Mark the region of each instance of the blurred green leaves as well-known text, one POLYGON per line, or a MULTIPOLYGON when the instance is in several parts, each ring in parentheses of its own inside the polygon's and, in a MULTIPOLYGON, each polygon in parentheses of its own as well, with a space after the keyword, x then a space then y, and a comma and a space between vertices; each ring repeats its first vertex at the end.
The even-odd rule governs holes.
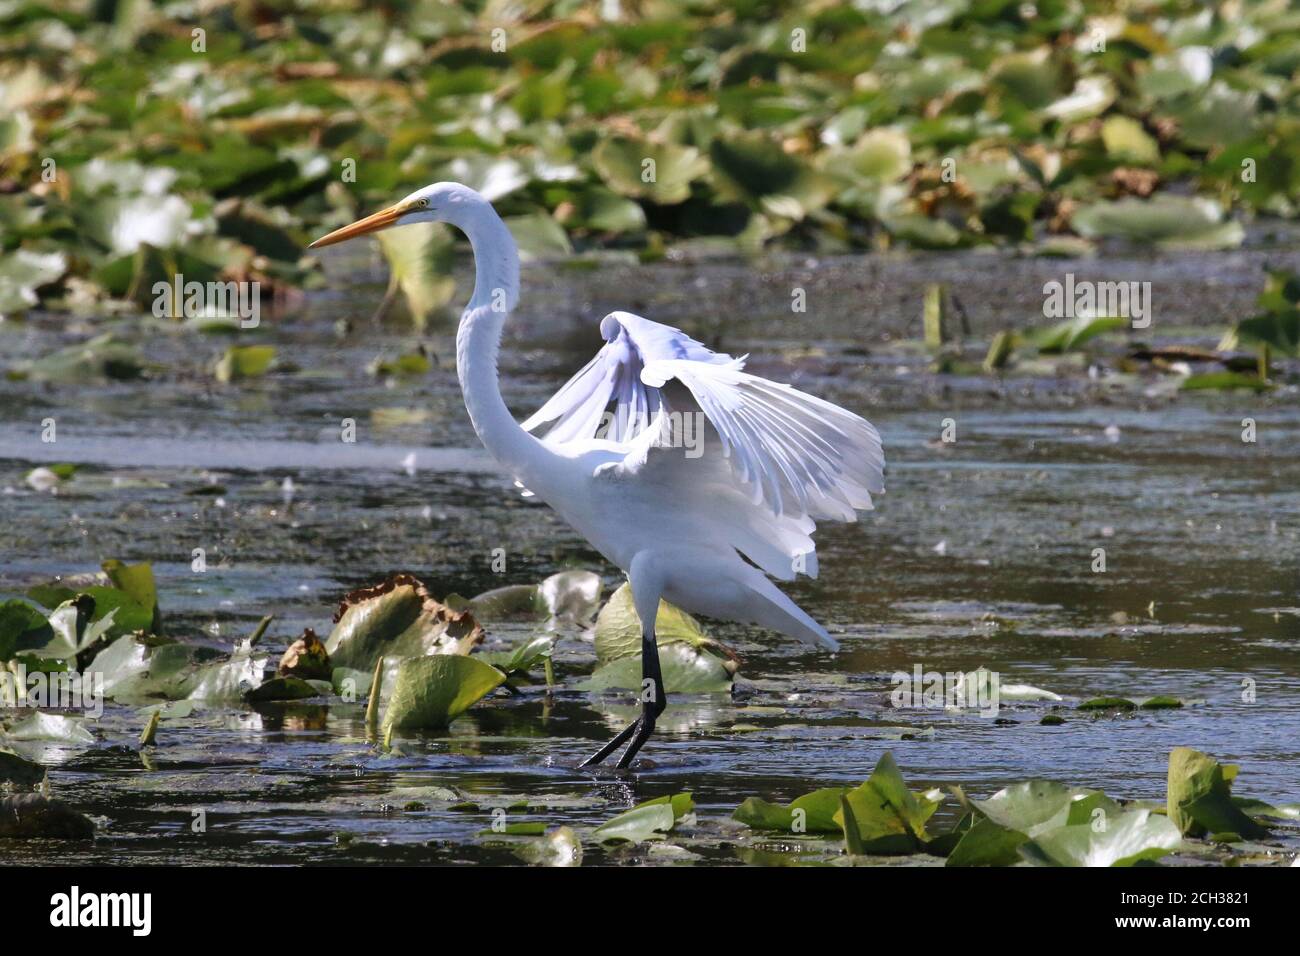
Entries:
MULTIPOLYGON (((543 258, 610 245, 661 249, 673 240, 701 237, 744 250, 772 241, 837 251, 899 243, 928 248, 1038 242, 1067 229, 1097 241, 1222 249, 1242 242, 1242 214, 1295 215, 1300 186, 1300 131, 1292 109, 1300 92, 1300 22, 1280 4, 1246 4, 1229 19, 1170 0, 1141 0, 1124 19, 1099 0, 1042 7, 967 3, 826 5, 717 19, 712 7, 668 1, 597 20, 570 3, 540 2, 519 10, 494 46, 500 10, 431 2, 380 12, 355 0, 307 1, 279 20, 247 5, 156 9, 145 3, 105 4, 61 13, 21 2, 0 9, 0 314, 67 303, 71 293, 144 302, 152 281, 180 271, 196 279, 257 279, 270 291, 309 283, 315 259, 302 257, 305 241, 428 182, 455 178, 483 191, 513 225, 529 255, 543 258)), ((453 240, 439 230, 381 239, 393 275, 390 302, 404 302, 416 323, 426 322, 455 294, 446 271, 453 240)))

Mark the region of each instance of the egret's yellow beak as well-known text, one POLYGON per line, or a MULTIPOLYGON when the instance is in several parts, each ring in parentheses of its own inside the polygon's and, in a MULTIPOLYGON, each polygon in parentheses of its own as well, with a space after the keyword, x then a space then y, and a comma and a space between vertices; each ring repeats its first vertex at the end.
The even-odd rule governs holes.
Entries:
POLYGON ((399 203, 336 230, 310 243, 309 248, 319 248, 378 231, 393 225, 404 215, 412 210, 412 205, 399 203))

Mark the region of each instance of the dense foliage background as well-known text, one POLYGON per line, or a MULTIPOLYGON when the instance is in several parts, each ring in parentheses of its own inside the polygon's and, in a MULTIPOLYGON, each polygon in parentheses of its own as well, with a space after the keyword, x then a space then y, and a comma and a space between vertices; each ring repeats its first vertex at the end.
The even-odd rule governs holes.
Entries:
POLYGON ((299 287, 313 278, 302 244, 322 231, 438 178, 465 181, 489 194, 531 255, 620 247, 653 257, 673 244, 747 250, 775 242, 832 253, 900 243, 942 248, 989 242, 1030 243, 1047 252, 1105 237, 1216 248, 1242 242, 1242 221, 1257 215, 1294 216, 1300 187, 1300 12, 1286 2, 907 0, 767 2, 360 2, 356 0, 193 2, 3 0, 0 11, 0 312, 127 298, 144 305, 151 282, 183 271, 187 279, 248 278, 299 287))

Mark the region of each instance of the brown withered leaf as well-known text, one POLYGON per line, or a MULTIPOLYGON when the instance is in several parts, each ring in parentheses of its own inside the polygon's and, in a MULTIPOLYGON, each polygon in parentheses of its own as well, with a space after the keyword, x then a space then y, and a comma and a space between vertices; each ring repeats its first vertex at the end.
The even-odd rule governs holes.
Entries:
POLYGON ((332 666, 329 653, 312 628, 306 628, 301 636, 285 651, 277 670, 277 676, 284 677, 292 676, 305 680, 331 680, 332 666))

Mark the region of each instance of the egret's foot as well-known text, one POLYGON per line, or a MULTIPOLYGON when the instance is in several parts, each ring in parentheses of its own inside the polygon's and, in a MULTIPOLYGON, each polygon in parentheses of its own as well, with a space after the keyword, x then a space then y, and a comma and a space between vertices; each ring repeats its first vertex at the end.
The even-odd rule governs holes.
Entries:
POLYGON ((626 750, 620 758, 617 764, 618 769, 627 768, 643 745, 653 733, 655 725, 655 714, 653 710, 647 710, 642 715, 633 725, 633 737, 626 750))
POLYGON ((600 764, 626 741, 631 740, 626 750, 618 760, 616 767, 620 769, 627 768, 645 742, 653 733, 656 718, 653 713, 646 711, 599 750, 578 765, 578 769, 584 769, 600 764))
POLYGON ((640 723, 639 717, 599 750, 587 758, 578 765, 578 769, 583 769, 600 764, 604 760, 635 733, 640 723))

